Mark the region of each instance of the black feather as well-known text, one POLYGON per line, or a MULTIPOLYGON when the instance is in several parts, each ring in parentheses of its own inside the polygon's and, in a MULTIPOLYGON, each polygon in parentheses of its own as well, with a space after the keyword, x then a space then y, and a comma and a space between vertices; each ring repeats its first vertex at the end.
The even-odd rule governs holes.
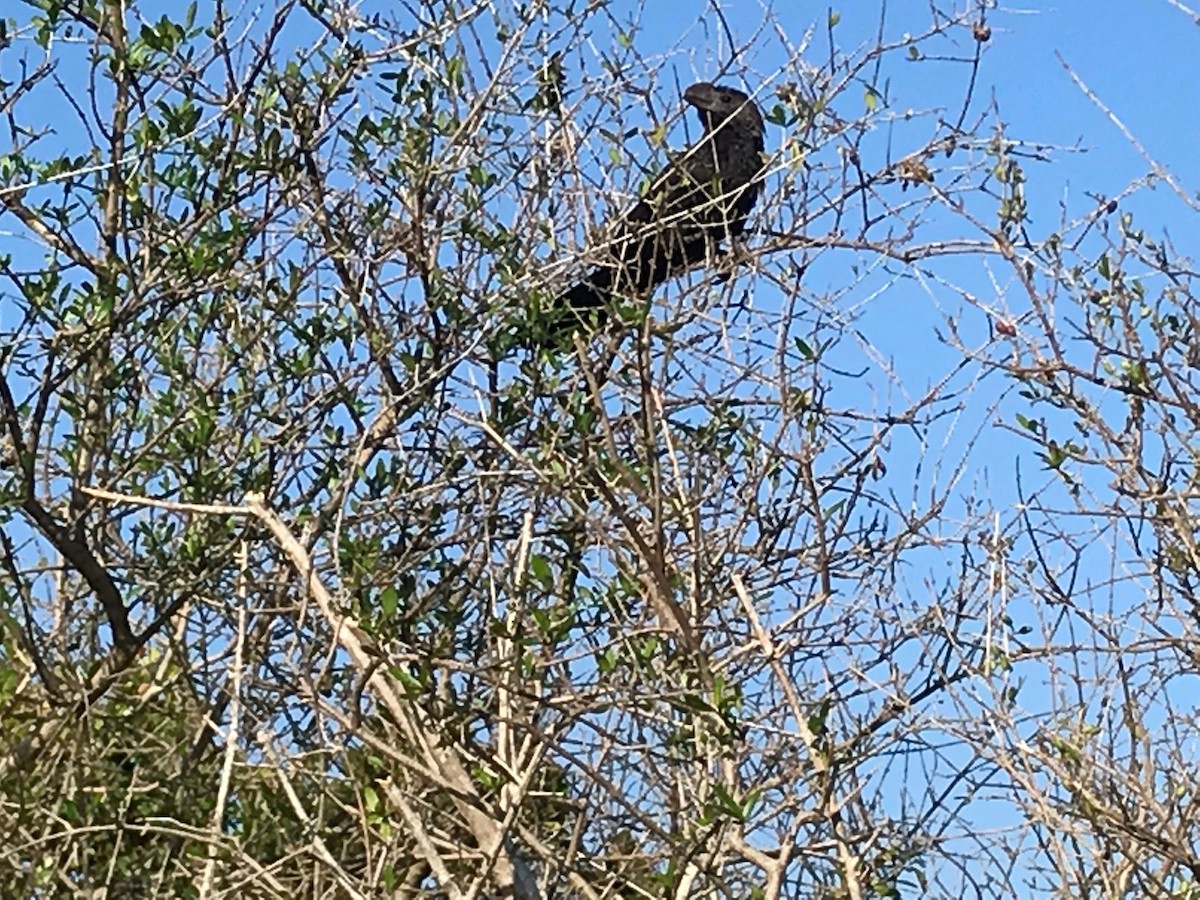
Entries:
POLYGON ((601 261, 583 279, 557 298, 546 325, 550 340, 560 342, 575 329, 589 330, 605 326, 615 302, 644 300, 658 285, 720 252, 720 242, 740 236, 760 190, 763 164, 764 126, 759 108, 746 93, 732 88, 700 82, 684 91, 684 100, 697 109, 706 134, 672 162, 634 207, 605 229, 606 240, 592 251, 592 257, 601 261))

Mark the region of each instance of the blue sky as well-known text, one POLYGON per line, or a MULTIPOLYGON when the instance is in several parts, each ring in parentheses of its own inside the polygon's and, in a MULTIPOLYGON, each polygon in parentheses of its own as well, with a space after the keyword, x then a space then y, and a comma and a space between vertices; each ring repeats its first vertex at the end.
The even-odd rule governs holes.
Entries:
MULTIPOLYGON (((1073 0, 1059 4, 1033 3, 987 12, 991 32, 976 85, 973 112, 983 114, 993 97, 1011 135, 1056 146, 1051 164, 1029 164, 1030 233, 1037 239, 1053 231, 1060 201, 1077 211, 1088 208, 1088 191, 1112 195, 1147 172, 1148 165, 1073 82, 1056 57, 1057 52, 1185 187, 1200 187, 1200 161, 1194 149, 1200 85, 1196 48, 1200 27, 1167 0, 1073 0)), ((897 381, 877 380, 865 387, 863 407, 902 403, 898 393, 919 393, 956 363, 955 355, 939 347, 934 336, 945 310, 955 311, 954 297, 936 295, 940 310, 914 281, 897 280, 886 293, 867 299, 852 294, 838 300, 840 312, 864 303, 860 326, 864 340, 900 375, 897 381)), ((611 4, 617 22, 641 24, 634 40, 637 54, 649 59, 660 75, 657 96, 663 112, 679 108, 671 80, 684 84, 696 77, 712 77, 727 53, 711 0, 646 0, 611 4)), ((888 83, 891 110, 952 106, 962 95, 969 70, 963 62, 906 61, 898 51, 882 62, 880 81, 888 83)), ((777 76, 784 55, 774 33, 759 31, 766 17, 756 0, 731 0, 722 5, 736 40, 758 37, 729 77, 753 87, 795 78, 797 73, 777 76)), ((1140 192, 1128 205, 1152 234, 1167 230, 1189 250, 1194 248, 1189 211, 1167 188, 1140 192)), ((778 0, 770 12, 793 42, 814 31, 805 62, 821 64, 829 6, 778 0)), ((602 90, 597 55, 615 52, 607 35, 593 34, 593 41, 573 40, 565 49, 569 89, 577 96, 602 90)), ((859 0, 841 4, 835 32, 840 49, 871 46, 879 21, 880 2, 859 0)), ((996 471, 999 499, 1012 500, 1013 454, 1030 446, 998 436, 972 463, 971 479, 996 471)), ((895 40, 905 33, 919 34, 931 21, 927 2, 892 0, 886 6, 885 38, 895 40)), ((813 271, 808 287, 815 291, 832 290, 847 280, 851 260, 844 255, 813 271)), ((910 135, 919 139, 932 129, 927 120, 915 124, 895 123, 895 149, 903 153, 910 135)), ((938 47, 948 55, 969 56, 975 49, 969 35, 959 30, 938 47)), ((900 436, 888 468, 904 472, 920 448, 903 448, 900 436)), ((957 438, 965 440, 987 424, 977 418, 960 424, 957 438)), ((69 60, 81 61, 85 48, 76 45, 59 72, 67 80, 74 76, 69 60)), ((628 91, 621 102, 631 121, 639 120, 638 100, 628 91)), ((148 20, 175 5, 147 3, 139 8, 148 20)), ((988 282, 976 271, 967 275, 987 299, 988 282)), ((595 169, 606 164, 601 141, 595 140, 595 169)), ((630 152, 645 162, 647 147, 632 140, 630 152)), ((633 87, 647 85, 636 68, 628 74, 633 87)), ((861 103, 861 93, 848 92, 847 106, 861 103)), ((774 128, 767 145, 779 145, 781 133, 774 128)), ((74 138, 68 125, 59 134, 66 143, 74 138)), ((394 10, 392 3, 375 0, 375 8, 394 10)), ((684 133, 672 133, 670 143, 677 147, 684 133)), ((47 107, 47 116, 59 115, 61 107, 47 107)), ((978 332, 983 324, 977 317, 971 324, 978 332)))
MULTIPOLYGON (((1132 131, 1151 154, 1193 192, 1200 184, 1200 160, 1196 151, 1196 111, 1200 106, 1200 27, 1166 0, 1072 0, 1058 4, 1032 2, 987 13, 991 31, 976 85, 973 114, 982 115, 993 98, 1010 135, 1055 146, 1052 164, 1029 164, 1030 233, 1037 239, 1054 230, 1060 201, 1076 212, 1089 208, 1088 191, 1111 196, 1148 171, 1149 166, 1075 84, 1056 57, 1057 52, 1132 131)), ((955 297, 934 292, 940 309, 914 280, 897 279, 887 293, 869 298, 853 293, 838 300, 840 312, 862 302, 863 314, 855 323, 863 338, 899 375, 893 382, 875 368, 860 384, 861 395, 838 395, 837 404, 871 409, 903 405, 902 393, 916 395, 955 365, 957 355, 936 343, 935 332, 956 308, 955 297)), ((1055 481, 1040 471, 1031 446, 991 427, 993 416, 982 393, 974 399, 985 401, 959 418, 929 428, 926 448, 898 430, 889 448, 888 467, 899 489, 912 490, 917 456, 965 444, 982 432, 988 437, 970 459, 961 487, 964 494, 978 489, 1011 514, 1017 457, 1028 487, 1055 481)), ((615 14, 642 24, 634 43, 639 53, 661 62, 658 98, 667 112, 678 108, 669 76, 682 83, 714 75, 723 50, 711 0, 645 0, 639 13, 634 3, 614 4, 615 14)), ((890 82, 889 101, 895 111, 951 104, 961 96, 969 70, 963 62, 907 62, 899 51, 883 62, 881 79, 890 82)), ((1168 189, 1160 186, 1128 201, 1142 226, 1154 234, 1168 229, 1187 252, 1196 249, 1193 215, 1168 189)), ((820 64, 829 6, 776 0, 773 14, 796 42, 812 26, 815 33, 806 60, 820 64)), ((878 23, 880 0, 848 0, 840 6, 836 35, 842 49, 872 44, 878 23)), ((776 73, 783 57, 778 44, 766 33, 730 77, 753 87, 776 73)), ((929 25, 928 3, 918 0, 889 0, 885 33, 891 40, 929 25)), ((576 93, 599 88, 581 86, 581 75, 598 76, 595 49, 610 51, 610 41, 597 36, 594 47, 580 42, 567 50, 568 83, 576 93)), ((736 38, 749 38, 763 21, 762 6, 754 0, 731 0, 723 5, 736 38)), ((920 557, 930 570, 911 572, 906 600, 931 602, 925 576, 954 567, 957 559, 939 551, 920 557)), ((852 259, 842 254, 813 271, 808 288, 818 293, 845 283, 852 259)), ((975 261, 945 267, 973 285, 988 300, 989 283, 975 261)), ((929 122, 896 123, 896 146, 930 131, 929 122)), ((975 45, 961 32, 948 41, 942 51, 968 57, 975 45)), ((868 358, 852 340, 846 351, 846 369, 855 370, 868 358)), ((1013 609, 1018 621, 1035 621, 1038 611, 1015 601, 1013 609)), ((1097 601, 1111 601, 1115 610, 1140 599, 1098 594, 1097 601)), ((631 120, 638 120, 637 101, 631 94, 623 99, 631 120)), ((1098 581, 1109 573, 1099 557, 1090 569, 1098 581)), ((1035 692, 1021 696, 1026 708, 1038 707, 1041 697, 1035 692)), ((967 323, 979 340, 983 324, 977 316, 967 323)), ((147 19, 159 15, 153 3, 141 9, 147 19)), ((1014 402, 1002 407, 1008 418, 1022 407, 1014 402)), ((631 152, 645 158, 645 146, 632 141, 631 152)), ((605 163, 600 141, 596 142, 596 162, 605 163)), ((390 0, 377 0, 377 7, 395 9, 390 0)), ((936 478, 927 467, 916 480, 936 478)), ((678 146, 683 132, 671 135, 671 146, 678 146)), ((777 132, 767 142, 779 145, 777 132)))
MULTIPOLYGON (((1114 191, 1147 171, 1147 165, 1075 85, 1055 55, 1059 53, 1097 95, 1118 115, 1159 161, 1169 166, 1185 184, 1200 185, 1200 156, 1195 151, 1195 112, 1200 105, 1200 27, 1167 0, 1064 0, 1061 4, 1032 0, 986 13, 992 32, 981 67, 975 106, 978 110, 993 94, 1014 134, 1059 145, 1080 145, 1088 151, 1055 167, 1058 180, 1075 190, 1114 191)), ((647 54, 661 48, 683 81, 695 70, 703 77, 705 56, 711 56, 719 35, 710 0, 648 2, 626 18, 640 18, 643 28, 637 43, 647 54)), ((819 64, 825 47, 821 33, 829 8, 838 11, 837 37, 844 48, 873 37, 879 22, 879 3, 856 0, 841 4, 775 3, 773 13, 796 41, 810 25, 818 31, 807 57, 819 64)), ((884 73, 903 87, 893 96, 897 106, 922 106, 932 89, 931 78, 961 85, 961 69, 912 66, 906 74, 898 56, 884 63, 884 73)), ((886 34, 917 33, 930 22, 927 4, 910 0, 888 3, 886 34)), ((749 36, 763 19, 760 3, 737 0, 720 4, 738 40, 749 36)), ((765 39, 746 59, 751 70, 766 74, 780 61, 765 39)), ((967 44, 959 40, 960 51, 968 52, 967 44)))
POLYGON ((1162 162, 1169 163, 1187 184, 1200 184, 1200 163, 1195 152, 1195 113, 1200 95, 1196 58, 1200 31, 1186 15, 1163 0, 1076 2, 1030 6, 1030 12, 995 15, 994 45, 987 59, 988 73, 1007 117, 1022 128, 1063 144, 1080 140, 1091 150, 1078 166, 1078 179, 1110 180, 1116 185, 1146 171, 1136 154, 1123 142, 1101 112, 1086 100, 1055 57, 1056 51, 1162 162))
MULTIPOLYGON (((1111 197, 1148 173, 1151 167, 1073 81, 1063 61, 1193 196, 1200 185, 1197 115, 1200 104, 1200 27, 1166 0, 1075 0, 1057 4, 1033 2, 988 13, 992 33, 980 68, 973 110, 982 114, 993 99, 1009 136, 1053 146, 1050 163, 1027 163, 1030 236, 1036 241, 1055 231, 1061 204, 1077 215, 1095 206, 1088 193, 1111 197)), ((960 490, 990 500, 1001 512, 1003 527, 1014 532, 1018 464, 1026 497, 1040 490, 1046 503, 1070 511, 1074 505, 1054 476, 1044 472, 1031 444, 992 426, 1029 409, 1008 384, 1009 395, 993 410, 989 403, 1006 388, 1001 379, 991 378, 968 401, 973 404, 956 420, 927 429, 924 447, 897 431, 887 458, 899 490, 912 489, 916 460, 922 455, 969 453, 960 490), (983 437, 969 452, 962 448, 978 435, 983 437)), ((839 308, 866 303, 854 326, 899 376, 892 382, 875 369, 860 382, 861 396, 838 396, 839 403, 877 409, 895 404, 903 390, 915 394, 956 364, 956 354, 936 343, 935 330, 943 326, 942 311, 962 315, 979 340, 981 320, 936 289, 932 298, 911 281, 899 280, 885 293, 866 301, 859 294, 840 298, 839 308)), ((1065 514, 1058 525, 1075 536, 1082 555, 1077 600, 1104 620, 1117 622, 1116 639, 1127 647, 1146 625, 1139 613, 1147 601, 1139 579, 1126 579, 1125 562, 1136 573, 1141 567, 1125 537, 1102 522, 1065 514)), ((662 48, 666 70, 681 80, 714 75, 712 36, 710 2, 646 3, 638 45, 646 53, 662 48)), ((923 108, 960 97, 967 73, 963 64, 906 63, 899 52, 882 64, 893 109, 923 108)), ((1179 252, 1196 256, 1195 213, 1165 185, 1137 192, 1122 204, 1151 235, 1170 234, 1179 252)), ((929 586, 953 577, 954 554, 938 550, 908 556, 898 602, 931 603, 929 586)), ((1073 642, 1074 636, 1055 630, 1070 618, 1018 594, 1005 601, 1016 626, 1032 625, 1033 640, 1073 642)), ((819 65, 828 6, 776 3, 776 14, 795 41, 813 24, 817 26, 808 58, 819 65)), ((874 41, 879 3, 841 3, 837 35, 842 49, 874 41)), ((1033 665, 1014 674, 1023 710, 1039 714, 1058 702, 1045 671, 1033 665)), ((1020 292, 992 288, 976 260, 941 267, 998 305, 1010 302, 1022 313, 1020 292)), ((894 38, 929 24, 928 3, 892 1, 885 33, 894 38)), ((1195 678, 1165 679, 1158 697, 1178 715, 1195 708, 1195 678)), ((747 55, 745 85, 773 72, 781 57, 769 37, 747 55)), ((722 4, 739 38, 752 33, 762 17, 758 2, 722 4)), ((817 292, 844 283, 849 260, 843 256, 808 274, 808 287, 817 292)), ((1088 658, 1098 676, 1094 702, 1116 681, 1115 656, 1100 652, 1088 658)), ((1111 471, 1094 474, 1098 503, 1106 497, 1111 471)), ((1052 567, 1066 563, 1070 548, 1053 544, 1052 567)), ((865 359, 848 347, 845 368, 852 370, 865 359)), ((1146 724, 1157 725, 1164 708, 1148 711, 1146 724)), ((927 466, 915 480, 924 483, 934 480, 927 466)), ((989 823, 1000 828, 1006 820, 1001 810, 989 823)), ((958 40, 958 54, 969 54, 970 42, 958 40)), ((949 518, 962 514, 964 506, 950 506, 949 518)), ((962 523, 950 521, 947 536, 962 523)))

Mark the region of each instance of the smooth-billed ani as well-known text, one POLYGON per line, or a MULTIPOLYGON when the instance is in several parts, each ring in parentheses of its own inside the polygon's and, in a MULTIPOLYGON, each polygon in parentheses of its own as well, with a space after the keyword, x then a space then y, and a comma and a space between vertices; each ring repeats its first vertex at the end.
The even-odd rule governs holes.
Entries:
POLYGON ((602 325, 615 298, 642 298, 662 282, 719 253, 721 241, 739 237, 760 190, 763 171, 764 123, 758 106, 745 92, 725 86, 699 82, 685 89, 683 99, 697 110, 706 133, 671 163, 633 208, 605 229, 606 241, 591 252, 596 267, 582 280, 556 299, 550 331, 557 337, 583 324, 602 325))

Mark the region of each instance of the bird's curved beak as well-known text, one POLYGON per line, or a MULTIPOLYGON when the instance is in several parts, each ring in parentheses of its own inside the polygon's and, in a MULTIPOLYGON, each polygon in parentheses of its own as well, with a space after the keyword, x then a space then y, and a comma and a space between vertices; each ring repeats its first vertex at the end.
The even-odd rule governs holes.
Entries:
POLYGON ((683 94, 683 100, 693 106, 701 108, 706 108, 711 105, 712 97, 712 85, 705 83, 697 83, 686 88, 683 94))

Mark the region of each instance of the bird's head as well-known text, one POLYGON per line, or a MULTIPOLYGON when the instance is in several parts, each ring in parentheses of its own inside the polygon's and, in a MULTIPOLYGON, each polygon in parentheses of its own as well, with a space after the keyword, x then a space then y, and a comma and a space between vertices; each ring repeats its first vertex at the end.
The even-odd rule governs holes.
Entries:
POLYGON ((759 108, 749 95, 738 89, 705 82, 690 85, 683 93, 684 100, 698 110, 702 122, 707 130, 713 130, 730 118, 734 118, 750 126, 761 133, 765 126, 759 108))

